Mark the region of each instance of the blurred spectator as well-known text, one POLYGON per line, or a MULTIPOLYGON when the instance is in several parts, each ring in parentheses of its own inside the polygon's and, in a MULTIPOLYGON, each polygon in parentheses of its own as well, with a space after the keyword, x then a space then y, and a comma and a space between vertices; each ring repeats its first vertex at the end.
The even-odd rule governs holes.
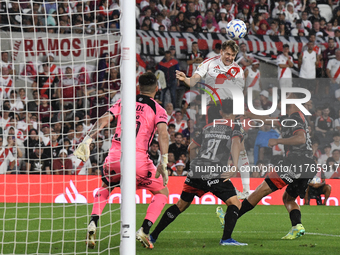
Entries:
POLYGON ((61 108, 62 110, 64 105, 72 105, 73 109, 77 108, 78 101, 79 101, 78 97, 81 97, 81 90, 80 88, 78 79, 74 76, 72 68, 68 66, 65 71, 65 75, 63 75, 61 81, 60 80, 60 85, 57 91, 57 95, 59 99, 60 110, 61 108))
POLYGON ((219 31, 219 27, 214 16, 214 12, 210 9, 206 11, 205 16, 203 20, 203 26, 207 26, 208 24, 207 22, 209 21, 210 24, 215 27, 217 31, 219 31))
POLYGON ((42 63, 43 71, 44 72, 39 73, 36 78, 32 85, 32 89, 34 90, 38 90, 38 94, 42 95, 46 94, 47 95, 49 99, 51 99, 55 98, 55 87, 56 89, 59 82, 59 81, 58 77, 50 71, 49 65, 51 65, 47 62, 42 63))
MULTIPOLYGON (((318 159, 318 164, 321 164, 321 167, 323 167, 322 165, 326 164, 328 158, 331 157, 332 157, 332 153, 331 146, 330 144, 326 144, 326 146, 324 148, 324 154, 321 155, 318 159)), ((340 149, 340 146, 339 147, 340 149)))
POLYGON ((250 9, 249 5, 244 5, 241 12, 239 14, 238 13, 236 18, 244 21, 245 22, 253 23, 253 16, 252 18, 251 13, 249 9, 250 9))
POLYGON ((187 128, 187 121, 185 120, 183 120, 183 116, 182 112, 178 110, 177 112, 176 110, 175 116, 175 120, 170 122, 170 123, 175 125, 175 130, 173 131, 177 132, 181 132, 185 129, 187 128))
POLYGON ((336 98, 339 100, 338 98, 340 97, 340 89, 339 85, 340 81, 340 49, 336 49, 335 54, 335 58, 329 60, 327 64, 326 73, 328 78, 330 78, 330 84, 331 94, 335 94, 335 98, 336 98))
POLYGON ((151 143, 151 144, 148 151, 149 157, 153 162, 154 166, 157 166, 159 162, 159 156, 160 158, 159 151, 159 145, 157 141, 153 140, 151 143))
POLYGON ((214 46, 214 47, 213 51, 211 51, 206 55, 205 59, 209 59, 220 55, 221 48, 221 44, 220 43, 216 43, 214 46))
POLYGON ((100 57, 98 64, 98 76, 97 80, 98 82, 102 82, 107 75, 108 71, 109 71, 110 63, 110 57, 108 53, 103 53, 100 57))
MULTIPOLYGON (((16 137, 14 136, 8 135, 7 138, 7 143, 6 148, 12 154, 15 159, 16 164, 11 168, 12 172, 12 174, 19 174, 20 172, 20 158, 24 157, 23 156, 23 154, 20 148, 20 147, 17 146, 16 141, 16 137)), ((7 151, 6 153, 8 153, 7 151)), ((9 154, 8 156, 10 156, 9 154)))
POLYGON ((314 42, 310 40, 307 44, 307 50, 303 51, 300 55, 299 57, 298 64, 300 71, 299 75, 300 79, 300 86, 304 88, 306 88, 313 93, 314 93, 315 88, 316 68, 318 66, 319 62, 319 55, 313 50, 314 46, 314 42))
POLYGON ((177 161, 182 153, 186 153, 187 147, 182 144, 183 137, 182 133, 177 132, 176 134, 175 132, 175 143, 171 144, 168 151, 174 154, 175 158, 176 162, 177 161))
POLYGON ((220 11, 217 19, 219 28, 221 29, 222 28, 226 28, 228 24, 228 22, 229 22, 235 18, 232 14, 227 13, 227 10, 225 9, 221 9, 220 11))
POLYGON ((179 70, 179 65, 178 61, 174 58, 171 58, 171 54, 170 51, 166 51, 164 57, 158 65, 158 69, 164 72, 165 77, 167 86, 166 88, 162 89, 162 100, 161 100, 164 104, 165 100, 165 96, 167 91, 169 90, 171 98, 171 101, 174 107, 176 107, 176 94, 177 84, 178 82, 176 78, 176 70, 179 70))
POLYGON ((175 112, 173 106, 173 104, 171 103, 167 103, 165 107, 168 117, 168 123, 173 123, 175 120, 175 112))
POLYGON ((103 138, 99 137, 98 137, 94 148, 91 152, 90 160, 92 164, 92 162, 97 162, 98 166, 101 167, 102 167, 103 164, 106 156, 106 152, 104 151, 102 147, 103 147, 103 138))
MULTIPOLYGON (((314 22, 317 21, 319 21, 322 17, 320 16, 320 12, 318 7, 314 7, 313 9, 311 6, 312 15, 307 19, 310 20, 314 27, 314 22)), ((311 1, 311 5, 313 2, 314 1, 311 1)))
POLYGON ((10 150, 9 149, 4 147, 3 144, 3 138, 4 137, 0 136, 0 174, 3 174, 10 173, 15 166, 15 159, 10 150))
POLYGON ((291 2, 289 2, 288 4, 287 2, 285 15, 286 17, 286 21, 290 22, 292 25, 292 27, 295 27, 296 26, 295 23, 299 18, 298 12, 297 14, 294 10, 294 4, 291 2))
POLYGON ((321 150, 319 148, 320 143, 318 139, 313 139, 312 142, 312 148, 313 156, 317 158, 319 158, 321 155, 321 150))
POLYGON ((196 42, 192 42, 192 46, 191 53, 190 52, 187 56, 187 66, 188 64, 187 71, 187 76, 192 76, 204 58, 202 53, 200 51, 199 53, 198 43, 196 42))
POLYGON ((279 33, 278 27, 278 23, 276 21, 272 21, 270 25, 270 28, 271 29, 267 30, 266 35, 278 35, 279 33))
POLYGON ((7 70, 9 75, 15 75, 15 69, 14 71, 12 62, 9 61, 9 57, 8 52, 4 51, 0 53, 2 54, 1 55, 0 68, 4 67, 8 69, 7 70))
POLYGON ((25 155, 26 159, 30 154, 34 153, 33 152, 34 147, 36 147, 41 143, 41 139, 39 138, 38 131, 35 129, 30 129, 27 139, 25 140, 23 144, 25 149, 25 155))
POLYGON ((18 100, 17 97, 17 92, 15 90, 11 90, 10 95, 10 110, 13 111, 23 111, 24 109, 24 105, 21 100, 18 100))
POLYGON ((176 163, 176 171, 173 172, 173 176, 187 176, 188 172, 184 170, 185 166, 185 164, 182 160, 178 160, 176 163))
POLYGON ((52 169, 52 174, 55 175, 71 175, 72 169, 73 169, 72 160, 68 158, 68 153, 66 149, 61 149, 58 154, 58 158, 54 159, 53 158, 52 169))
POLYGON ((291 23, 286 20, 286 16, 285 12, 279 14, 279 27, 280 35, 290 35, 291 27, 291 23), (281 33, 284 32, 284 34, 281 33))
POLYGON ((278 3, 279 4, 275 6, 272 11, 272 18, 274 19, 278 19, 279 16, 277 16, 281 13, 282 13, 286 12, 285 5, 285 0, 279 0, 278 3))
POLYGON ((186 6, 187 8, 185 9, 187 9, 184 15, 185 17, 185 21, 187 26, 190 26, 190 20, 193 15, 196 19, 200 14, 200 12, 196 10, 195 11, 195 7, 194 2, 188 2, 187 6, 186 6))
POLYGON ((5 99, 10 98, 10 94, 11 92, 14 88, 13 80, 9 74, 8 68, 3 66, 2 69, 2 71, 0 77, 0 99, 5 99))
POLYGON ((43 123, 50 123, 52 118, 53 109, 51 105, 49 104, 48 100, 48 96, 45 94, 44 93, 41 97, 41 102, 39 106, 38 113, 39 120, 43 123))
POLYGON ((205 31, 211 33, 214 32, 219 32, 219 28, 218 28, 214 26, 212 21, 211 20, 207 20, 206 22, 206 26, 203 27, 203 30, 207 30, 205 31))
MULTIPOLYGON (((327 36, 327 33, 320 27, 320 23, 319 20, 315 20, 311 23, 313 23, 313 27, 310 32, 311 35, 313 35, 313 34, 317 36, 317 33, 322 33, 322 36, 327 36)), ((319 52, 318 54, 320 54, 319 52)))
POLYGON ((330 144, 331 148, 331 153, 335 150, 340 150, 340 133, 338 132, 334 132, 333 135, 333 142, 330 144))
POLYGON ((284 43, 282 53, 277 57, 278 69, 278 74, 279 84, 280 88, 287 87, 292 87, 292 69, 294 65, 292 56, 289 55, 289 45, 284 43))
POLYGON ((109 104, 109 100, 107 96, 105 95, 104 90, 103 88, 98 88, 96 95, 90 98, 90 106, 91 108, 90 112, 91 122, 93 123, 95 122, 97 117, 100 116, 102 116, 108 109, 109 104))
POLYGON ((335 148, 332 152, 332 157, 335 161, 336 164, 340 164, 340 150, 336 149, 335 148))
POLYGON ((191 136, 194 135, 194 131, 195 131, 194 127, 195 123, 194 120, 190 119, 186 122, 188 123, 188 127, 182 131, 183 136, 187 138, 187 139, 191 141, 191 136))
POLYGON ((51 174, 50 167, 50 160, 48 157, 44 152, 44 144, 38 144, 34 149, 32 154, 30 154, 27 160, 27 166, 26 173, 29 174, 51 174))
MULTIPOLYGON (((307 11, 303 11, 301 15, 302 27, 309 31, 312 29, 312 24, 308 19, 308 13, 307 11)), ((314 1, 316 0, 311 0, 314 1)))
POLYGON ((338 109, 338 113, 337 117, 334 122, 334 126, 335 126, 337 132, 340 132, 340 109, 338 109))
POLYGON ((267 90, 263 90, 260 92, 260 96, 261 106, 263 110, 265 110, 270 109, 272 105, 272 103, 273 102, 269 101, 269 92, 267 90))
POLYGON ((262 91, 261 78, 260 69, 259 71, 260 64, 258 60, 253 60, 252 65, 247 67, 244 71, 245 82, 245 86, 244 91, 245 95, 247 94, 247 90, 248 88, 252 88, 252 99, 258 99, 261 91, 262 91))
POLYGON ((309 33, 304 27, 303 29, 302 23, 302 19, 301 21, 300 19, 296 21, 296 27, 293 29, 292 29, 290 33, 291 33, 291 36, 299 36, 299 33, 303 33, 305 35, 303 36, 308 36, 309 34, 309 33))
POLYGON ((162 13, 158 13, 156 19, 156 21, 152 24, 152 28, 153 30, 158 31, 160 26, 163 25, 165 27, 165 31, 167 31, 167 26, 165 25, 167 25, 164 20, 164 15, 162 13))
POLYGON ((17 2, 12 1, 11 4, 11 8, 8 8, 8 13, 9 23, 11 26, 11 28, 10 28, 12 32, 21 32, 22 22, 22 17, 23 19, 22 13, 20 9, 19 3, 17 2))
POLYGON ((335 39, 330 37, 328 39, 328 47, 322 52, 322 56, 324 65, 325 72, 327 75, 326 71, 328 63, 329 60, 334 59, 335 59, 336 55, 336 48, 335 39))
POLYGON ((250 53, 249 55, 247 52, 247 45, 244 43, 240 43, 239 48, 240 50, 237 55, 235 59, 244 70, 246 67, 251 65, 254 59, 253 54, 250 53))
POLYGON ((334 128, 334 119, 329 116, 330 110, 328 106, 325 106, 322 111, 322 115, 317 118, 316 117, 315 126, 315 135, 321 143, 327 143, 331 141, 332 139, 332 131, 334 128))

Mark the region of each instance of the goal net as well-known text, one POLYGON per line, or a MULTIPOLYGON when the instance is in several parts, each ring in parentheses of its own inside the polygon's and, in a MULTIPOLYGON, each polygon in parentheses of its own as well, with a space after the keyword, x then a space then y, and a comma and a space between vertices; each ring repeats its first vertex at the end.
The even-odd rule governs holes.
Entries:
POLYGON ((10 1, 0 1, 0 51, 1 55, 0 68, 0 142, 0 215, 0 254, 103 254, 118 253, 120 241, 120 191, 118 187, 110 196, 108 204, 98 222, 97 243, 95 249, 88 249, 85 244, 86 233, 96 189, 102 185, 101 176, 104 160, 109 150, 116 123, 112 123, 99 133, 90 146, 91 153, 89 161, 83 162, 72 155, 75 149, 100 116, 106 112, 121 96, 120 57, 121 40, 120 31, 121 8, 113 1, 46 1, 10 1))

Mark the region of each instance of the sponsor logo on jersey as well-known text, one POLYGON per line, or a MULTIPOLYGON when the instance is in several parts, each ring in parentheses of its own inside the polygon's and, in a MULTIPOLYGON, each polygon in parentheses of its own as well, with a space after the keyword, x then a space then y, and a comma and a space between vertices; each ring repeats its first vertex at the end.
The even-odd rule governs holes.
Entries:
POLYGON ((217 69, 220 69, 219 65, 218 65, 213 68, 217 69))
POLYGON ((211 180, 207 181, 207 185, 210 187, 212 186, 210 185, 218 184, 219 183, 219 179, 214 179, 216 180, 211 180))

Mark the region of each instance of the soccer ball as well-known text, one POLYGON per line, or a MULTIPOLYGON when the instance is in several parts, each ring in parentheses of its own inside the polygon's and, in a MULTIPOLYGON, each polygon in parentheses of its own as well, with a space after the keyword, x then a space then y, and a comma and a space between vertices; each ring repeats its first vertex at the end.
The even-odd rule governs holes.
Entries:
POLYGON ((321 183, 321 178, 317 176, 316 176, 312 179, 311 183, 313 184, 317 184, 321 183))
POLYGON ((238 40, 242 38, 246 35, 247 31, 246 25, 245 24, 242 20, 234 19, 228 23, 226 27, 227 33, 227 34, 230 38, 234 40, 238 40))

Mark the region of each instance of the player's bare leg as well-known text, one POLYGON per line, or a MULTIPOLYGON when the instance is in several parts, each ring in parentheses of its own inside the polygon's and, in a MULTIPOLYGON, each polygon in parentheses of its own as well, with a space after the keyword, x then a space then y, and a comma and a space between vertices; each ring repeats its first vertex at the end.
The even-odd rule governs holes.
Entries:
POLYGON ((241 149, 238 162, 238 168, 240 172, 243 189, 243 191, 241 192, 237 191, 238 200, 239 199, 244 199, 248 197, 250 193, 250 176, 249 169, 247 168, 249 165, 249 160, 245 149, 244 142, 243 140, 241 144, 241 149))
POLYGON ((108 185, 103 182, 101 187, 97 192, 94 199, 94 202, 91 215, 91 218, 88 226, 86 238, 86 244, 89 248, 93 249, 94 248, 96 244, 96 240, 95 239, 96 237, 97 223, 101 214, 107 203, 107 202, 109 195, 113 189, 113 188, 108 187, 108 185))
POLYGON ((241 208, 239 213, 239 217, 240 217, 247 212, 253 209, 258 203, 264 197, 273 192, 271 188, 269 186, 264 180, 256 189, 252 194, 250 194, 248 198, 244 200, 243 200, 241 208))
POLYGON ((301 217, 300 206, 295 202, 295 198, 291 196, 285 191, 283 195, 283 202, 290 216, 291 224, 292 224, 292 228, 288 234, 281 239, 295 239, 305 234, 305 230, 301 222, 301 217))
POLYGON ((150 235, 150 242, 155 243, 160 233, 170 224, 174 221, 179 214, 183 212, 190 206, 191 202, 187 202, 183 200, 180 198, 178 202, 167 209, 164 213, 160 221, 154 230, 150 235))
POLYGON ((225 202, 228 207, 225 216, 225 221, 224 219, 225 224, 222 238, 220 241, 220 245, 224 245, 222 246, 228 245, 241 246, 248 245, 245 243, 240 243, 231 238, 232 233, 236 224, 238 217, 239 209, 241 208, 241 204, 237 197, 238 196, 234 196, 225 201, 225 202))
POLYGON ((166 204, 169 193, 168 188, 166 187, 158 191, 151 191, 151 192, 154 196, 147 210, 146 215, 146 216, 141 227, 137 232, 136 235, 136 239, 143 244, 144 247, 152 249, 153 247, 153 242, 150 241, 149 233, 150 229, 154 223, 157 219, 165 205, 166 204))
POLYGON ((330 196, 331 192, 331 185, 327 184, 325 184, 323 188, 323 193, 324 191, 325 198, 323 202, 323 205, 327 205, 326 204, 330 196))

